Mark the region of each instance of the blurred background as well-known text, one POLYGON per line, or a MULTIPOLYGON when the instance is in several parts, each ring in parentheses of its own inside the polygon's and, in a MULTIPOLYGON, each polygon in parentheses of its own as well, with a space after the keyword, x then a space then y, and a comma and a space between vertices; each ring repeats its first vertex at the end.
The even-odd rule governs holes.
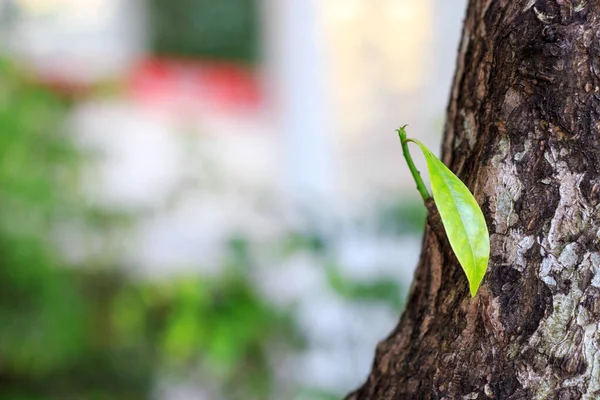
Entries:
POLYGON ((337 399, 361 384, 369 372, 376 344, 391 331, 399 319, 420 249, 425 212, 402 156, 395 128, 409 123, 408 132, 438 151, 466 1, 420 0, 0 0, 0 398, 8 400, 68 399, 117 400, 337 399))

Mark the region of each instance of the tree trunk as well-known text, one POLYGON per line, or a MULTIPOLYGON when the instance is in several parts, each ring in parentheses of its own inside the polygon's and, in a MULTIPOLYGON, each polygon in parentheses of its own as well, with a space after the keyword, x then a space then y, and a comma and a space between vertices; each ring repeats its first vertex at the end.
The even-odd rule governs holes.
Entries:
POLYGON ((469 296, 467 281, 444 235, 436 234, 428 222, 423 241, 423 248, 406 310, 393 333, 378 345, 373 368, 367 382, 347 399, 600 399, 600 0, 471 0, 468 8, 449 107, 443 145, 443 161, 467 184, 484 210, 491 237, 491 256, 487 274, 475 299, 469 296))

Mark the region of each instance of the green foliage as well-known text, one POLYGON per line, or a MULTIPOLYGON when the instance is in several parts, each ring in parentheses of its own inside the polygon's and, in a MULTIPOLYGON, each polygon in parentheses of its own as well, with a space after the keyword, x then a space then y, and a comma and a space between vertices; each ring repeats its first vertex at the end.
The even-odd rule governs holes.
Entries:
POLYGON ((304 250, 315 254, 322 255, 327 249, 327 245, 322 237, 314 233, 305 233, 293 232, 284 236, 278 246, 281 250, 282 256, 288 256, 304 250))
MULTIPOLYGON (((485 274, 488 265, 490 249, 489 234, 484 216, 477 202, 465 184, 430 151, 425 145, 414 139, 407 139, 403 126, 398 131, 404 146, 409 142, 413 142, 421 148, 426 159, 435 203, 439 213, 450 244, 460 263, 469 281, 470 293, 474 297, 485 274)), ((416 186, 422 186, 422 182, 418 182, 416 186)))
POLYGON ((267 356, 268 348, 297 346, 301 344, 300 337, 290 316, 265 301, 255 289, 248 274, 252 269, 252 260, 247 242, 240 238, 234 238, 230 244, 230 258, 223 274, 212 278, 193 279, 187 278, 162 287, 164 297, 153 308, 162 303, 169 306, 170 312, 166 318, 165 329, 160 335, 161 355, 164 364, 183 373, 193 362, 200 363, 203 373, 205 383, 214 384, 213 380, 220 382, 220 391, 232 399, 262 399, 274 391, 273 373, 267 356))
POLYGON ((327 278, 332 289, 341 296, 350 301, 364 303, 372 303, 387 304, 400 313, 404 306, 403 291, 401 286, 398 282, 388 279, 377 279, 371 282, 357 281, 350 279, 342 274, 337 268, 330 266, 327 270, 327 278))
POLYGON ((85 258, 81 265, 68 262, 57 244, 59 229, 65 222, 78 228, 78 234, 68 240, 70 246, 84 246, 89 234, 94 242, 129 220, 120 213, 87 206, 76 192, 82 158, 62 126, 68 107, 58 97, 34 84, 7 62, 0 62, 0 398, 9 400, 42 399, 142 400, 150 397, 157 374, 175 374, 187 366, 189 371, 200 365, 203 373, 194 380, 213 384, 218 381, 218 392, 228 398, 264 399, 272 395, 273 366, 269 361, 269 344, 279 343, 282 348, 299 345, 298 336, 287 313, 268 303, 255 289, 249 273, 253 264, 248 245, 243 239, 232 240, 225 273, 218 277, 188 277, 170 282, 135 282, 126 277, 110 257, 85 258))
POLYGON ((299 392, 296 398, 299 400, 340 400, 340 394, 332 393, 325 391, 317 389, 304 389, 299 392))
POLYGON ((77 323, 79 315, 84 312, 78 294, 65 274, 56 270, 58 262, 49 238, 53 218, 67 206, 64 192, 59 187, 68 187, 73 182, 70 170, 76 162, 76 154, 69 142, 62 137, 58 128, 64 108, 58 99, 28 83, 9 63, 1 61, 0 69, 0 170, 0 352, 3 362, 17 372, 40 376, 52 369, 53 365, 69 358, 81 348, 83 327, 77 323))
MULTIPOLYGON (((424 228, 427 215, 426 210, 421 202, 404 198, 396 201, 381 204, 378 208, 377 225, 380 231, 387 234, 400 235, 417 235, 422 233, 424 228)), ((390 196, 385 197, 390 199, 390 196)))

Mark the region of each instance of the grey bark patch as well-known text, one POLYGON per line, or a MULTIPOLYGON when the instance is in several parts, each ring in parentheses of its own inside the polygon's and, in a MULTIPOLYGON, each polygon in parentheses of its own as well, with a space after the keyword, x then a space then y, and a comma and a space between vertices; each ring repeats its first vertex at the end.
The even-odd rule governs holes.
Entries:
POLYGON ((582 398, 582 394, 580 390, 576 388, 564 388, 566 389, 561 389, 557 394, 557 400, 579 400, 582 398))

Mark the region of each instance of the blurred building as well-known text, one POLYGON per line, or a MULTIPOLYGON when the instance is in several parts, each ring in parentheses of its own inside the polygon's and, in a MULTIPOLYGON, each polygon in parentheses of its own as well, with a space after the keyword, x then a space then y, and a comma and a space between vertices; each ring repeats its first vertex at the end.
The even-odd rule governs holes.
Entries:
MULTIPOLYGON (((124 257, 134 273, 163 276, 190 270, 217 273, 225 242, 233 234, 243 234, 258 242, 269 243, 291 228, 314 226, 335 236, 335 253, 349 274, 363 278, 378 276, 410 280, 418 249, 419 238, 384 238, 360 232, 351 222, 383 201, 408 202, 418 197, 404 162, 394 129, 408 123, 410 133, 437 151, 459 37, 465 1, 420 0, 119 0, 0 0, 0 34, 3 48, 33 70, 40 80, 62 91, 78 93, 70 123, 82 147, 104 153, 99 169, 89 171, 82 183, 89 201, 143 213, 124 257), (339 222, 345 229, 330 228, 339 222)), ((274 297, 284 301, 291 296, 302 304, 299 316, 314 342, 304 357, 298 377, 340 392, 359 382, 368 370, 375 342, 391 329, 397 316, 387 310, 359 310, 337 302, 326 292, 323 274, 306 257, 278 272, 271 270, 259 279, 274 297), (277 291, 292 278, 298 289, 277 291)))
POLYGON ((255 141, 237 156, 243 180, 249 164, 257 163, 265 167, 254 172, 264 175, 261 182, 296 198, 304 196, 312 201, 322 196, 338 205, 363 204, 375 192, 394 189, 408 175, 394 172, 400 168, 394 128, 408 122, 412 134, 428 141, 436 148, 451 68, 439 68, 452 60, 458 38, 461 7, 448 7, 430 0, 415 3, 406 0, 252 1, 225 1, 214 7, 210 1, 74 0, 3 0, 13 5, 14 22, 7 41, 12 52, 32 65, 45 80, 76 85, 115 80, 125 83, 131 90, 127 103, 144 108, 151 103, 199 126, 201 131, 219 131, 219 137, 242 135, 247 126, 255 141), (441 24, 447 25, 443 43, 436 28, 441 24), (253 155, 254 147, 263 147, 253 155))

